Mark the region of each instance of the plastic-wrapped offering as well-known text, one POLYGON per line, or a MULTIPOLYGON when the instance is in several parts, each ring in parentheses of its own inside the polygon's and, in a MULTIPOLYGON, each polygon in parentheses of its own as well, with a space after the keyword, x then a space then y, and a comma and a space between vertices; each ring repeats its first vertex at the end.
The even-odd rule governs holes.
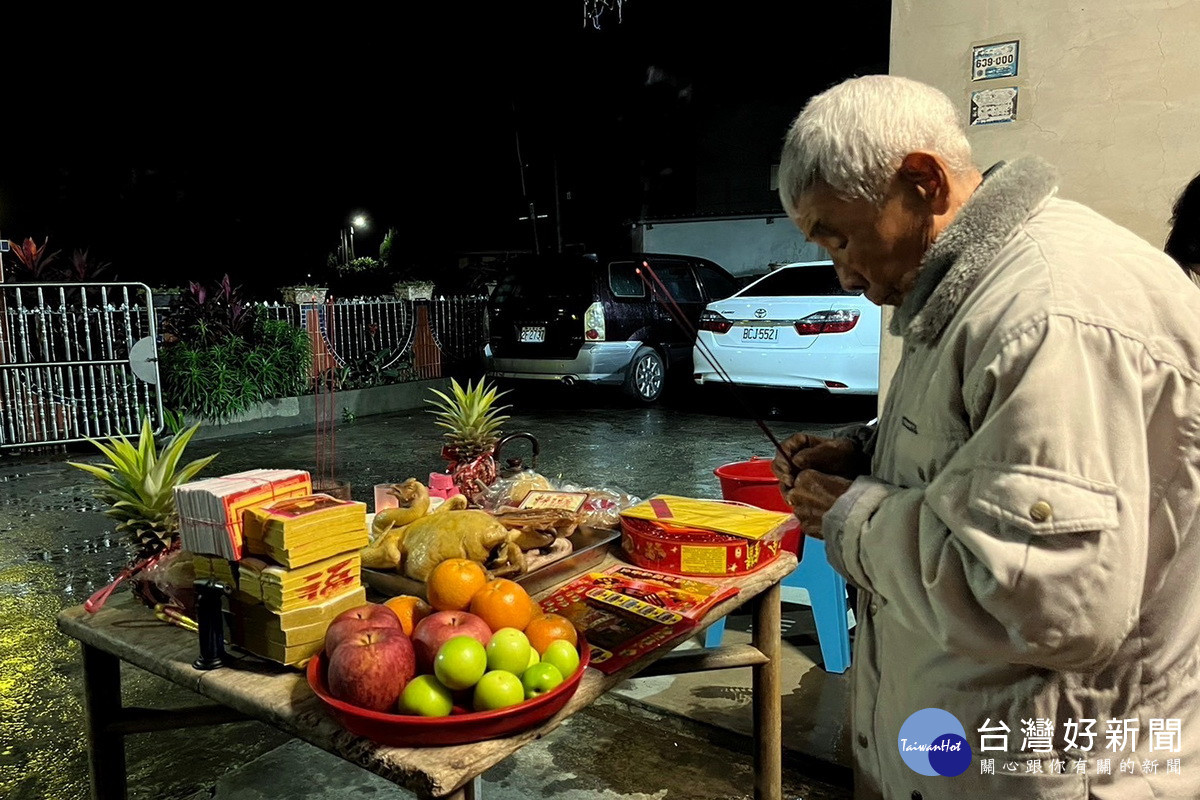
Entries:
POLYGON ((620 525, 620 512, 641 502, 639 498, 614 487, 582 487, 570 484, 566 484, 560 487, 560 491, 586 493, 588 497, 581 509, 580 525, 596 528, 615 529, 620 525))
POLYGON ((505 507, 518 508, 529 492, 537 490, 553 490, 555 487, 549 479, 534 470, 525 470, 511 476, 499 479, 476 497, 476 502, 485 509, 494 511, 505 507))

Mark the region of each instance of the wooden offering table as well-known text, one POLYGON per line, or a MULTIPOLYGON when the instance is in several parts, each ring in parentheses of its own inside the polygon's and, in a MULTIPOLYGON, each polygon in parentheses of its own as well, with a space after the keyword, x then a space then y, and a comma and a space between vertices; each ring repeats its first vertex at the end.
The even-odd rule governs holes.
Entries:
MULTIPOLYGON (((124 736, 137 733, 257 719, 373 772, 426 798, 476 798, 476 778, 527 744, 544 736, 627 678, 749 666, 753 671, 753 710, 755 749, 755 798, 781 800, 780 595, 778 583, 796 567, 796 558, 785 551, 773 562, 751 574, 727 580, 741 592, 715 607, 702 621, 701 629, 748 602, 753 608, 753 644, 671 652, 697 630, 684 633, 610 676, 588 667, 577 691, 563 710, 544 723, 510 737, 471 744, 431 748, 399 748, 380 745, 348 733, 326 711, 302 674, 253 658, 239 659, 227 667, 201 672, 191 666, 199 651, 195 634, 157 620, 150 611, 127 596, 91 615, 80 606, 63 610, 57 620, 60 631, 82 642, 91 779, 95 800, 123 800, 127 796, 124 736), (166 711, 122 706, 119 664, 122 660, 194 691, 218 704, 166 711)), ((622 562, 610 554, 597 571, 622 562)))

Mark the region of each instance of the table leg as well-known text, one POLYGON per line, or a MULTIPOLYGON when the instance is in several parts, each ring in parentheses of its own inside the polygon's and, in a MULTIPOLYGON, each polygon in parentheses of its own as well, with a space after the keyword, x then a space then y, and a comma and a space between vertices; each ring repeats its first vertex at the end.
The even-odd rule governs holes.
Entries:
POLYGON ((752 667, 753 707, 753 722, 755 742, 755 800, 782 800, 781 670, 781 624, 780 585, 776 583, 756 597, 753 602, 753 628, 752 643, 768 660, 763 664, 752 667))
POLYGON ((109 730, 109 726, 118 720, 122 709, 120 666, 119 658, 83 643, 86 726, 88 745, 90 778, 94 800, 126 800, 127 784, 124 736, 109 730))
POLYGON ((436 800, 482 800, 482 781, 481 777, 476 777, 463 786, 450 794, 436 800))

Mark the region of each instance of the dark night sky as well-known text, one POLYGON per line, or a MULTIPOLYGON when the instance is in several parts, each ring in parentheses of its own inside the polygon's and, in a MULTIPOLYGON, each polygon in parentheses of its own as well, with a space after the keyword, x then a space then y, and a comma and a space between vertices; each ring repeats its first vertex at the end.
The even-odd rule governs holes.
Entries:
POLYGON ((52 248, 88 247, 126 278, 169 284, 230 271, 236 280, 265 291, 320 271, 351 213, 366 211, 375 232, 357 240, 357 254, 376 254, 382 230, 395 225, 415 261, 437 265, 456 252, 529 247, 528 231, 514 222, 523 209, 513 131, 517 128, 539 212, 553 203, 553 163, 557 157, 568 237, 592 245, 623 235, 622 223, 640 214, 644 175, 672 176, 675 210, 694 199, 697 144, 716 121, 749 115, 773 130, 757 137, 775 149, 788 121, 811 94, 848 75, 886 70, 889 4, 880 0, 849 0, 832 9, 815 3, 745 1, 710 5, 680 0, 626 0, 623 23, 610 11, 598 31, 582 27, 581 0, 494 3, 396 4, 385 12, 328 4, 307 15, 239 11, 166 21, 111 17, 46 28, 40 37, 6 37, 4 55, 8 103, 0 135, 0 235, 14 239, 50 235, 52 248))

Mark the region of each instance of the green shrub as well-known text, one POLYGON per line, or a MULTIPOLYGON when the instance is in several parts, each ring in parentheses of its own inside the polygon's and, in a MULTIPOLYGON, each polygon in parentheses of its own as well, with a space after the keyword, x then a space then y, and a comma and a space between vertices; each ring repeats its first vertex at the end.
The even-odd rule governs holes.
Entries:
POLYGON ((256 320, 250 339, 230 334, 210 344, 195 344, 181 340, 164 348, 160 355, 165 400, 171 407, 191 415, 198 415, 221 421, 248 410, 255 403, 269 399, 299 395, 307 390, 311 360, 309 335, 285 322, 256 320))

